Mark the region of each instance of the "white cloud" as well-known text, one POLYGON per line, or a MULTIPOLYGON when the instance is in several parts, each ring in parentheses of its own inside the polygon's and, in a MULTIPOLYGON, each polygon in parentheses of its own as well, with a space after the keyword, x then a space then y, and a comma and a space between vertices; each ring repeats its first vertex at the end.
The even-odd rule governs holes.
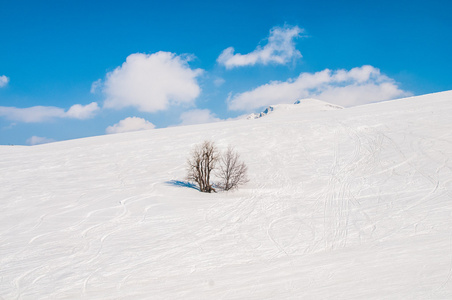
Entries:
POLYGON ((199 124, 217 122, 222 120, 218 118, 209 110, 207 109, 195 109, 182 113, 180 117, 181 121, 180 125, 188 125, 199 124))
POLYGON ((26 140, 26 142, 27 144, 32 146, 33 145, 43 144, 48 143, 55 142, 55 140, 53 139, 45 138, 47 137, 32 136, 32 137, 26 140))
POLYGON ((93 102, 89 104, 84 106, 79 104, 76 104, 71 107, 70 108, 66 113, 65 115, 70 118, 81 119, 88 119, 93 117, 100 109, 97 103, 93 102))
POLYGON ((94 94, 98 91, 102 84, 102 79, 97 79, 99 80, 94 81, 91 86, 90 93, 94 94))
POLYGON ((84 106, 79 104, 74 105, 66 112, 62 108, 50 106, 37 106, 25 108, 9 107, 0 106, 0 117, 4 117, 12 121, 15 121, 29 123, 34 123, 45 122, 55 118, 62 118, 85 119, 93 117, 99 108, 96 102, 94 102, 84 106))
POLYGON ((9 78, 7 76, 3 75, 1 76, 0 77, 0 88, 4 87, 8 84, 9 80, 9 78))
POLYGON ((46 106, 37 106, 25 108, 8 107, 4 107, 0 106, 0 116, 5 117, 10 120, 28 123, 34 123, 47 121, 53 118, 60 118, 64 116, 64 110, 60 108, 56 107, 46 106))
POLYGON ((188 62, 191 58, 184 56, 178 56, 175 54, 167 52, 158 52, 150 55, 138 53, 129 55, 124 63, 113 71, 107 74, 103 87, 103 92, 106 97, 104 106, 108 108, 120 109, 126 107, 136 107, 138 110, 146 112, 154 112, 167 109, 171 105, 192 105, 194 101, 199 95, 201 91, 196 79, 204 72, 200 69, 193 70, 189 67, 188 62))
POLYGON ((12 122, 14 123, 10 123, 10 124, 1 128, 4 130, 9 130, 13 128, 18 124, 16 123, 12 122))
POLYGON ((213 81, 215 86, 218 87, 219 87, 225 83, 225 79, 221 78, 222 77, 218 77, 213 80, 215 81, 213 81))
POLYGON ((125 119, 124 119, 113 125, 106 128, 106 132, 107 134, 111 134, 127 132, 145 130, 154 129, 155 125, 148 121, 142 118, 136 117, 129 117, 125 119))
POLYGON ((246 54, 234 54, 234 48, 230 47, 224 50, 217 59, 218 63, 223 65, 228 69, 236 67, 260 64, 266 65, 270 63, 281 64, 285 64, 302 56, 300 52, 295 49, 295 44, 294 39, 301 36, 302 30, 297 26, 286 26, 284 27, 275 27, 271 29, 268 39, 268 43, 264 47, 258 46, 253 52, 246 54))
POLYGON ((395 81, 380 72, 380 70, 366 64, 365 66, 354 68, 348 71, 343 69, 334 71, 327 69, 314 73, 301 73, 297 78, 288 80, 284 82, 274 81, 258 87, 250 91, 233 95, 228 98, 228 108, 232 110, 249 110, 269 105, 281 103, 292 103, 298 99, 303 98, 315 98, 346 107, 380 101, 388 100, 411 95, 410 93, 400 89, 395 81))

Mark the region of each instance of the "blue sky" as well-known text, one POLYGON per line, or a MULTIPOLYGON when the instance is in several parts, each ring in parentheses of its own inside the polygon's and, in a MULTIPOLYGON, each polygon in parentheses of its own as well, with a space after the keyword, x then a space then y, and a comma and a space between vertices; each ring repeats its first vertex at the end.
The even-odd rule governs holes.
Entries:
POLYGON ((1 1, 0 18, 0 144, 26 145, 134 130, 160 128, 182 124, 217 121, 258 111, 269 104, 288 103, 301 98, 313 97, 344 106, 349 106, 452 89, 452 18, 452 1, 275 1, 270 3, 259 1, 26 1, 1 1))

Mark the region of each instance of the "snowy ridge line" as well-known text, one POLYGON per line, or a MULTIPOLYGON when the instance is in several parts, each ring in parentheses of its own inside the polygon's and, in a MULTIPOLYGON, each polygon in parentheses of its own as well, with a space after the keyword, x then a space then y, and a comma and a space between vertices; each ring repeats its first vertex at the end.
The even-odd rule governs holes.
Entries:
POLYGON ((343 107, 325 102, 320 100, 314 99, 303 99, 295 101, 293 104, 281 104, 268 106, 265 110, 258 114, 254 113, 247 116, 247 119, 251 120, 252 119, 257 119, 263 117, 276 110, 283 109, 289 110, 294 109, 301 113, 304 113, 318 111, 328 111, 332 110, 343 109, 343 107))

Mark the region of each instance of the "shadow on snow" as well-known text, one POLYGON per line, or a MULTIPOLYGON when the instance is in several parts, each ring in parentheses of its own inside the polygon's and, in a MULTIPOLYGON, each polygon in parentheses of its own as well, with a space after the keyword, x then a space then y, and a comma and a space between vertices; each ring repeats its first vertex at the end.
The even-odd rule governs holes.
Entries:
POLYGON ((178 187, 182 187, 191 188, 198 190, 198 187, 194 184, 187 181, 172 180, 164 182, 166 183, 166 184, 178 187))

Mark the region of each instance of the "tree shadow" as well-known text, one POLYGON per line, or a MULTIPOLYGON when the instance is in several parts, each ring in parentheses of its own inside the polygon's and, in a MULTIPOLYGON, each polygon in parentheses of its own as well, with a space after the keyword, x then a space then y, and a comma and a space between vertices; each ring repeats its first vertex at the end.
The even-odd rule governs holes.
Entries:
POLYGON ((172 186, 181 187, 190 188, 198 190, 198 187, 194 184, 187 181, 171 180, 170 181, 166 181, 165 183, 172 186))

